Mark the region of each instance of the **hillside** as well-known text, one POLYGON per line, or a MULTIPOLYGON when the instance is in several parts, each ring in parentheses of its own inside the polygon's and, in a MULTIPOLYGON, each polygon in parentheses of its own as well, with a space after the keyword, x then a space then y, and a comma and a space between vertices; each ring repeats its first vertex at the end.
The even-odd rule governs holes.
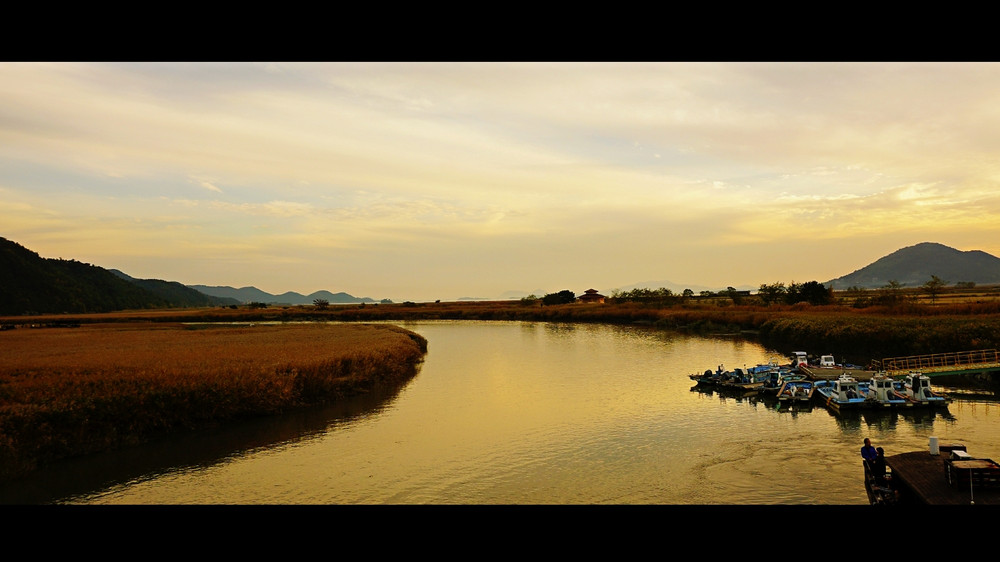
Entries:
POLYGON ((0 237, 0 314, 109 312, 117 310, 167 307, 171 304, 165 299, 100 267, 72 260, 42 258, 37 254, 12 241, 0 237))
POLYGON ((175 307, 190 307, 223 306, 237 304, 241 304, 239 300, 214 296, 203 293, 177 282, 154 279, 136 279, 114 268, 110 272, 121 278, 134 284, 162 298, 175 307))
POLYGON ((977 284, 1000 284, 1000 258, 978 250, 962 251, 937 243, 924 242, 913 246, 903 248, 847 275, 826 282, 825 286, 840 290, 851 287, 870 288, 883 287, 893 280, 905 287, 919 287, 935 276, 950 284, 961 282, 973 282, 977 284))

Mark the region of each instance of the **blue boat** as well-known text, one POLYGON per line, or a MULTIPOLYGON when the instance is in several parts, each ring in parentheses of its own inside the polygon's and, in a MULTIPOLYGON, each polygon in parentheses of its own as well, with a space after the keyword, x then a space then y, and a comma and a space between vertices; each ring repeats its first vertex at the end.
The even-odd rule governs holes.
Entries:
POLYGON ((803 402, 808 402, 812 400, 815 390, 816 382, 802 378, 785 381, 777 392, 777 397, 779 401, 784 403, 803 402))
POLYGON ((820 380, 814 382, 814 395, 830 410, 837 413, 846 409, 864 409, 871 405, 866 397, 867 391, 867 383, 862 383, 845 373, 836 379, 830 380, 820 380))
POLYGON ((767 377, 766 373, 762 371, 756 371, 752 372, 748 369, 737 368, 731 371, 727 370, 721 365, 715 371, 707 370, 703 373, 689 375, 690 378, 700 385, 711 386, 728 389, 747 391, 758 391, 762 388, 767 377))

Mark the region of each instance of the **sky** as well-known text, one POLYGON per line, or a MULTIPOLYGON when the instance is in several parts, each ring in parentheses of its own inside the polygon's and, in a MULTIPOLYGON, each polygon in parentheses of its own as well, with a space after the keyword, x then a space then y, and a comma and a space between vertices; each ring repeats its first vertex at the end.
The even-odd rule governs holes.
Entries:
POLYGON ((605 295, 640 284, 708 289, 829 280, 851 273, 903 247, 927 241, 1000 255, 1000 63, 975 62, 0 62, 0 235, 46 257, 73 259, 143 278, 309 294, 319 289, 399 302, 511 297, 595 288, 605 295))

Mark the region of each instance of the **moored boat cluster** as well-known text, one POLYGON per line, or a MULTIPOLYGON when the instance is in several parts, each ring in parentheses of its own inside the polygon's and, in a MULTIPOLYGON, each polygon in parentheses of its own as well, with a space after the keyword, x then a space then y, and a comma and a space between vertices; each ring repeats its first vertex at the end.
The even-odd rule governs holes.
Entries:
POLYGON ((931 389, 929 377, 919 372, 911 372, 904 377, 890 377, 883 371, 872 372, 850 365, 837 365, 831 356, 824 356, 816 363, 808 363, 805 352, 795 352, 790 363, 780 364, 776 361, 747 368, 726 369, 720 364, 714 371, 707 370, 700 374, 688 375, 698 385, 774 397, 781 403, 819 403, 836 413, 846 410, 931 407, 948 405, 949 399, 931 389))

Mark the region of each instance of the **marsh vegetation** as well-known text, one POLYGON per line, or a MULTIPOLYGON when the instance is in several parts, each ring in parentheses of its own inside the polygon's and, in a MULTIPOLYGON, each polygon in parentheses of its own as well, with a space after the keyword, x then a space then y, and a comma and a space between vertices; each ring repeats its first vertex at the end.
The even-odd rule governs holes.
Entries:
POLYGON ((0 336, 5 353, 0 361, 0 477, 9 477, 57 459, 138 444, 168 432, 200 428, 242 418, 280 413, 291 409, 324 404, 413 376, 427 349, 424 337, 391 325, 332 325, 328 324, 244 325, 116 322, 84 324, 77 328, 67 327, 6 330, 0 336))

